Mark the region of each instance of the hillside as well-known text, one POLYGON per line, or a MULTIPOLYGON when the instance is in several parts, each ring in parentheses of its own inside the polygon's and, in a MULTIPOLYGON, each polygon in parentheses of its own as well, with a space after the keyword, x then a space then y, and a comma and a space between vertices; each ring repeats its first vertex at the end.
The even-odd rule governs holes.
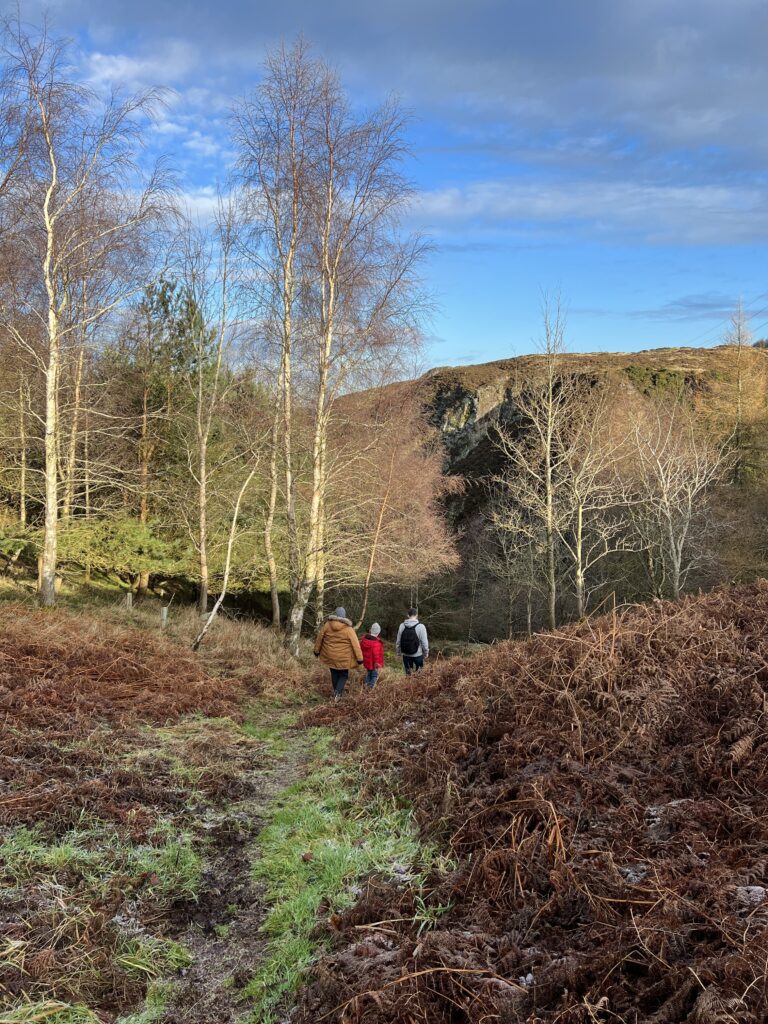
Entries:
MULTIPOLYGON (((600 391, 600 419, 591 450, 632 447, 635 425, 655 416, 658 401, 673 406, 679 397, 683 420, 696 410, 690 427, 700 444, 717 450, 730 436, 723 462, 733 456, 739 465, 738 478, 729 470, 693 506, 702 523, 688 534, 686 587, 691 590, 707 589, 730 580, 750 580, 765 570, 764 513, 768 463, 768 355, 761 348, 722 346, 711 348, 670 348, 627 353, 568 353, 559 358, 558 372, 574 378, 574 392, 600 391)), ((520 555, 520 569, 510 567, 493 524, 490 484, 501 501, 511 488, 498 482, 509 465, 498 444, 498 426, 512 442, 528 430, 529 422, 520 410, 531 394, 544 387, 547 364, 543 355, 529 355, 477 365, 434 368, 413 383, 392 386, 415 389, 436 432, 444 457, 444 471, 461 482, 443 497, 443 506, 463 559, 460 570, 419 594, 425 612, 451 640, 488 642, 547 624, 541 594, 542 565, 524 578, 524 559, 540 555, 520 555)), ((628 526, 622 540, 595 566, 589 583, 593 595, 590 606, 673 595, 665 586, 665 540, 657 541, 653 552, 628 526)), ((559 551, 559 621, 578 617, 572 596, 571 563, 563 542, 559 551)), ((621 515, 631 524, 629 504, 621 515)))
POLYGON ((341 718, 345 745, 362 749, 375 790, 382 773, 412 805, 423 834, 442 854, 428 878, 402 877, 397 885, 372 876, 354 908, 328 922, 333 951, 313 969, 313 982, 303 995, 301 1024, 323 1019, 351 1024, 478 1024, 493 1020, 516 1024, 608 1024, 713 1024, 726 1021, 761 1024, 768 1020, 768 844, 766 834, 768 585, 764 582, 669 603, 657 603, 433 666, 414 686, 388 685, 375 700, 314 713, 315 722, 341 718))
MULTIPOLYGON (((496 462, 487 438, 495 423, 510 423, 515 421, 515 397, 523 386, 542 372, 542 356, 527 355, 464 367, 441 367, 429 371, 418 382, 435 425, 439 429, 445 445, 449 471, 474 477, 496 462)), ((563 371, 605 381, 619 401, 630 391, 642 395, 688 392, 706 416, 726 422, 732 418, 736 394, 736 349, 728 345, 711 348, 667 348, 628 353, 567 353, 562 358, 563 371)), ((768 352, 751 348, 742 350, 744 387, 750 422, 760 422, 768 413, 768 352)))

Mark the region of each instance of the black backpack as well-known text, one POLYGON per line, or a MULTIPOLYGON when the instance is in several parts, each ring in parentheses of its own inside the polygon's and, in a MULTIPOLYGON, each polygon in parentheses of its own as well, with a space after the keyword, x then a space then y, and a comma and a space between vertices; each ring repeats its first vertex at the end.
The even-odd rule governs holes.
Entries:
POLYGON ((417 625, 404 625, 400 641, 400 646, 402 654, 406 656, 415 656, 420 646, 420 640, 417 633, 417 625))

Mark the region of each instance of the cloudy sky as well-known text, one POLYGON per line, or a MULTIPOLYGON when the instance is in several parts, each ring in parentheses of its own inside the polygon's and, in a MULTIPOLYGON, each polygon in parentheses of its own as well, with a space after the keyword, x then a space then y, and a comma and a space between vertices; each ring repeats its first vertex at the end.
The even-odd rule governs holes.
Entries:
MULTIPOLYGON (((768 335, 768 60, 768 4, 761 0, 258 0, 55 0, 47 5, 55 29, 76 38, 83 74, 95 85, 169 85, 174 91, 152 146, 170 153, 184 188, 201 207, 229 168, 227 118, 232 102, 256 84, 265 49, 302 33, 337 69, 354 100, 365 108, 394 92, 411 113, 409 173, 418 190, 412 220, 436 242, 425 273, 436 303, 427 360, 430 365, 489 360, 529 351, 538 334, 541 290, 560 289, 569 306, 569 344, 577 351, 718 343, 733 305, 742 298, 758 336, 768 335)), ((25 3, 28 20, 37 11, 25 3)))

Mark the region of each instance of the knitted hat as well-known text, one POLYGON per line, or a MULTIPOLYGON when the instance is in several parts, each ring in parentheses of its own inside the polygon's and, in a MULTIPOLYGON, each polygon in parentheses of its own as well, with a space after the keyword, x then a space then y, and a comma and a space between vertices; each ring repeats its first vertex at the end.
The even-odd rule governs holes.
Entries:
POLYGON ((381 626, 377 623, 373 623, 370 628, 370 634, 374 637, 379 635, 381 631, 381 626))
POLYGON ((347 614, 345 608, 339 607, 335 610, 334 614, 336 617, 344 619, 347 618, 347 614))

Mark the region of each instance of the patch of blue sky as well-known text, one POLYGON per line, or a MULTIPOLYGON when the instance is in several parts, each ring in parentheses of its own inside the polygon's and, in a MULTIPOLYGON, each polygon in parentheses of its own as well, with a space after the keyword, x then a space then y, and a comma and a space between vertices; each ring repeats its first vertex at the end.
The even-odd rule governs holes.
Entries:
POLYGON ((303 33, 338 70, 355 101, 365 107, 395 92, 414 116, 407 131, 412 153, 406 169, 417 191, 407 222, 431 235, 436 245, 425 269, 438 308, 428 331, 428 363, 481 361, 529 351, 540 330, 540 292, 559 288, 570 307, 568 336, 574 350, 633 349, 666 345, 715 343, 723 335, 729 310, 740 298, 759 315, 768 253, 768 72, 762 45, 768 34, 768 9, 763 0, 683 0, 621 4, 613 0, 478 0, 469 8, 463 0, 326 0, 181 2, 169 0, 53 0, 53 27, 75 35, 82 48, 82 75, 99 88, 168 86, 167 105, 149 140, 148 156, 166 153, 193 208, 209 211, 234 159, 228 135, 228 105, 256 84, 265 48, 303 33))

